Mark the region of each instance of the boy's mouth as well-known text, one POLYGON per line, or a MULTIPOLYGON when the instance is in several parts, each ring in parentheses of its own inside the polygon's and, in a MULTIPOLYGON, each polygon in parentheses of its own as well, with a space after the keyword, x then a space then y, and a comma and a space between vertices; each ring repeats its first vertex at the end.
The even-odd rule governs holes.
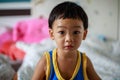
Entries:
POLYGON ((74 47, 72 45, 68 45, 64 47, 67 49, 72 49, 74 47))

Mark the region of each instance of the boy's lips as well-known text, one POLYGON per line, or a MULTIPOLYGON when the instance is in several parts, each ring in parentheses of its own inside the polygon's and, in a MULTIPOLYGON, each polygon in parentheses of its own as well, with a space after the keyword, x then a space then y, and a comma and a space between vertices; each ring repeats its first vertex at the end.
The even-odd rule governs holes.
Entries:
POLYGON ((67 49, 70 49, 74 47, 72 45, 68 45, 64 47, 67 49))

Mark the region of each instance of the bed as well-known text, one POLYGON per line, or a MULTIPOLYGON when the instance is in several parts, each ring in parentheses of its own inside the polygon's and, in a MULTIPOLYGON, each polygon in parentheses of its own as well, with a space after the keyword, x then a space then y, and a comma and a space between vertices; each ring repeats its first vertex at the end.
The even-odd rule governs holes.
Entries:
MULTIPOLYGON (((102 79, 103 80, 120 80, 120 62, 119 64, 120 60, 119 58, 120 56, 120 50, 119 52, 120 46, 120 42, 118 41, 114 41, 110 39, 108 39, 103 36, 101 38, 101 35, 98 36, 88 35, 87 39, 84 41, 83 42, 80 48, 78 49, 82 52, 86 52, 87 56, 88 55, 92 62, 95 68, 95 69, 102 79)), ((37 63, 40 59, 44 52, 44 51, 48 51, 54 49, 56 46, 54 41, 53 41, 49 38, 42 40, 40 43, 36 44, 28 44, 21 42, 17 42, 16 46, 22 49, 27 53, 25 57, 22 65, 18 71, 18 80, 30 80, 33 74, 33 72, 37 63)))

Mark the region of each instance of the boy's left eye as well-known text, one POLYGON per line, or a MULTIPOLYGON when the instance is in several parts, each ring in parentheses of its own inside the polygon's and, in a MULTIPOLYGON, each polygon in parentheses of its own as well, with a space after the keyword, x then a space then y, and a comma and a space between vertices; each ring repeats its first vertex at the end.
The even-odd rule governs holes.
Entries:
POLYGON ((81 31, 75 31, 72 33, 77 34, 81 33, 79 32, 81 31))

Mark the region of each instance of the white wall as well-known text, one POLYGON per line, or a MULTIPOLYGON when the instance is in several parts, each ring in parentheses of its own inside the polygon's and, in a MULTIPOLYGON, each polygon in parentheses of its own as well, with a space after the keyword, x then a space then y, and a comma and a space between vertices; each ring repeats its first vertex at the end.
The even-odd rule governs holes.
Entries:
POLYGON ((9 3, 0 3, 0 8, 1 10, 8 9, 27 9, 31 8, 31 6, 30 2, 11 2, 9 3))
POLYGON ((32 0, 32 12, 31 12, 34 18, 35 17, 43 16, 47 18, 48 18, 49 15, 51 10, 52 10, 54 6, 55 6, 59 3, 65 1, 78 1, 76 0, 40 0, 42 1, 38 0, 32 0))
POLYGON ((11 27, 15 26, 16 23, 20 21, 30 19, 32 17, 30 16, 0 16, 0 27, 6 26, 11 27))
POLYGON ((118 37, 117 35, 118 35, 117 31, 118 33, 118 0, 90 0, 89 4, 88 2, 85 3, 86 0, 81 0, 85 2, 82 3, 81 1, 81 5, 83 5, 83 6, 87 12, 87 13, 89 17, 89 29, 90 33, 94 34, 101 35, 101 34, 106 36, 110 38, 116 39, 117 41, 118 37))
POLYGON ((119 33, 118 31, 119 36, 118 34, 119 40, 120 42, 120 0, 118 0, 119 1, 118 4, 119 15, 118 13, 119 17, 118 21, 118 25, 119 33))

